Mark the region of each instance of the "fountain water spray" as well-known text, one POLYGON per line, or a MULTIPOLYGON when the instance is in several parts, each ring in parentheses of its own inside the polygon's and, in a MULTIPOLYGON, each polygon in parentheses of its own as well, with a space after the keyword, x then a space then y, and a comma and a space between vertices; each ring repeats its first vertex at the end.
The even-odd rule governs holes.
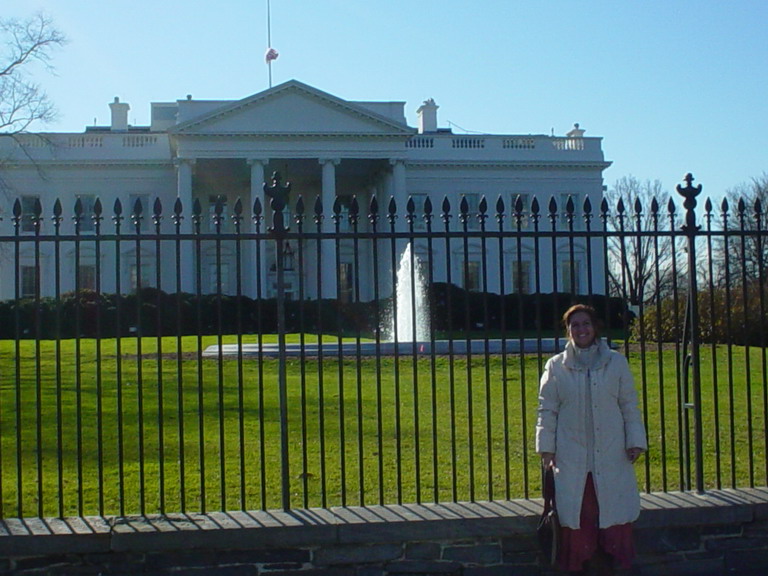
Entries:
POLYGON ((401 257, 396 275, 395 312, 392 316, 388 339, 400 342, 428 341, 430 337, 429 314, 429 306, 426 283, 423 272, 421 260, 412 250, 411 243, 408 243, 401 257))
MULTIPOLYGON (((312 344, 285 344, 283 354, 293 357, 317 355, 320 349, 327 355, 343 354, 348 355, 354 354, 368 356, 376 354, 384 355, 417 353, 422 354, 471 354, 491 353, 495 354, 527 352, 534 353, 561 351, 566 340, 551 338, 525 339, 521 338, 461 340, 430 340, 429 305, 422 264, 409 242, 401 257, 396 276, 395 302, 393 306, 397 314, 392 313, 381 328, 388 341, 376 342, 355 342, 312 344), (414 341, 420 343, 416 348, 414 341)), ((204 357, 216 358, 223 356, 259 357, 263 356, 274 357, 282 353, 278 344, 227 344, 221 346, 213 345, 206 348, 203 353, 204 357)))

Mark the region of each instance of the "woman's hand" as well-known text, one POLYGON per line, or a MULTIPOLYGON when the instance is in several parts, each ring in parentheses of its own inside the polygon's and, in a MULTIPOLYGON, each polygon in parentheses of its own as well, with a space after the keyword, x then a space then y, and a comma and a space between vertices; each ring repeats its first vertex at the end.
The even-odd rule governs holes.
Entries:
POLYGON ((626 450, 627 457, 633 464, 637 460, 644 451, 642 448, 637 447, 633 447, 626 450))
POLYGON ((541 459, 543 468, 546 469, 550 467, 556 467, 555 458, 555 453, 542 452, 541 455, 541 459))

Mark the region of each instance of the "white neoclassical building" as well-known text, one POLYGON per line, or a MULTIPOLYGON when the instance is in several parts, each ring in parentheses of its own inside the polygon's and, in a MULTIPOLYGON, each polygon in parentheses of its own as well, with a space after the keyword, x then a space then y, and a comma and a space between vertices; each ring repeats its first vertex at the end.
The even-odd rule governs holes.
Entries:
MULTIPOLYGON (((0 183, 2 187, 0 237, 10 240, 16 233, 24 239, 36 233, 30 216, 38 199, 43 210, 39 233, 43 240, 62 234, 66 242, 5 242, 0 254, 0 299, 95 287, 97 270, 102 292, 129 292, 140 283, 176 292, 178 268, 181 289, 234 292, 237 269, 241 270, 240 286, 245 295, 274 295, 274 248, 265 242, 259 247, 206 240, 197 254, 186 245, 179 258, 171 241, 159 246, 151 240, 133 239, 157 231, 151 215, 158 199, 162 207, 161 233, 174 233, 173 208, 178 198, 184 208, 181 233, 193 234, 192 206, 200 202, 203 233, 215 231, 211 218, 218 198, 224 198, 222 232, 233 233, 231 216, 238 198, 244 207, 241 233, 256 232, 250 211, 258 198, 267 210, 262 186, 276 170, 293 186, 287 209, 293 211, 299 194, 307 205, 306 231, 316 230, 312 218, 314 199, 321 198, 325 214, 321 229, 332 232, 335 225, 329 215, 337 198, 344 214, 354 195, 362 208, 358 227, 361 237, 372 228, 364 216, 374 196, 384 217, 392 197, 398 208, 397 231, 408 229, 403 213, 409 197, 414 199, 418 213, 429 196, 435 209, 434 230, 445 229, 439 215, 444 197, 452 203, 452 228, 460 227, 456 213, 463 196, 474 214, 483 195, 489 203, 488 229, 498 230, 493 213, 500 196, 509 215, 518 196, 527 210, 534 196, 542 206, 542 229, 548 229, 547 208, 551 197, 562 207, 571 195, 579 210, 586 197, 596 209, 602 197, 605 162, 600 138, 585 137, 578 125, 565 135, 465 135, 439 127, 435 101, 428 99, 418 109, 418 128, 407 126, 404 101, 350 102, 294 80, 244 98, 232 101, 186 99, 151 104, 150 126, 131 126, 128 122, 129 105, 116 98, 111 104, 111 125, 87 127, 83 133, 39 133, 0 138, 0 183), (100 235, 115 235, 113 212, 117 199, 123 206, 119 241, 94 242, 96 226, 90 216, 98 198, 103 208, 100 235), (74 241, 73 208, 78 197, 85 214, 74 241), (56 199, 62 203, 60 226, 52 223, 56 199), (143 209, 141 218, 135 226, 131 215, 138 200, 143 209), (13 223, 16 199, 23 214, 17 230, 13 223), (252 271, 257 261, 262 266, 261 275, 252 271)), ((482 243, 476 234, 463 243, 414 241, 415 254, 434 262, 434 279, 479 289, 481 274, 489 291, 534 290, 533 266, 538 272, 541 292, 575 285, 577 292, 586 292, 588 274, 597 292, 604 286, 603 259, 596 239, 589 271, 585 239, 535 242, 528 236, 522 242, 482 243)), ((353 251, 351 242, 305 242, 306 257, 321 253, 323 266, 287 271, 289 296, 293 297, 300 280, 307 298, 348 296, 355 275, 361 301, 375 297, 371 278, 391 278, 392 260, 385 241, 376 253, 364 238, 353 251)), ((342 233, 351 231, 345 217, 338 222, 342 233)), ((413 225, 422 234, 426 226, 420 217, 413 225)), ((467 226, 476 233, 480 224, 472 217, 467 226)), ((505 226, 511 230, 515 223, 508 217, 505 226)), ((389 229, 383 217, 377 228, 389 229)))

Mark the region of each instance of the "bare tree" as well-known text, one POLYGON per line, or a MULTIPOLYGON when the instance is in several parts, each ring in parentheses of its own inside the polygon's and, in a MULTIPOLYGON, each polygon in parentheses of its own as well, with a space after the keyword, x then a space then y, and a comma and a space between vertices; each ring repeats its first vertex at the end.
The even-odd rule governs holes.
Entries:
POLYGON ((612 293, 624 298, 632 305, 647 304, 669 292, 673 281, 672 257, 673 253, 671 240, 668 236, 655 234, 660 231, 670 229, 673 214, 668 209, 671 195, 664 191, 659 180, 642 182, 631 175, 620 179, 604 194, 608 209, 605 225, 608 231, 613 233, 607 238, 609 263, 608 276, 612 293))
POLYGON ((764 276, 768 265, 768 239, 764 236, 768 226, 765 210, 768 203, 768 172, 753 178, 749 182, 741 184, 727 191, 726 200, 720 207, 723 228, 727 225, 728 230, 736 233, 720 244, 720 258, 725 261, 725 253, 727 249, 729 274, 732 282, 752 282, 760 279, 761 271, 764 276))
POLYGON ((55 28, 50 18, 43 13, 39 13, 25 20, 9 19, 0 19, 0 40, 3 46, 0 50, 0 133, 11 136, 27 131, 33 123, 48 123, 55 118, 55 107, 41 86, 34 81, 32 75, 35 65, 42 65, 49 73, 53 70, 51 59, 52 52, 65 44, 66 40, 63 34, 55 28))

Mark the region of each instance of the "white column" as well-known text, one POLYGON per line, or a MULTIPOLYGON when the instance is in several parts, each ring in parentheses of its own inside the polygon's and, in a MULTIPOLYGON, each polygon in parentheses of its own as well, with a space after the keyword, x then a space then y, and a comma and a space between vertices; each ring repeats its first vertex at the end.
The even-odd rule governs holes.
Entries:
MULTIPOLYGON (((406 207, 408 198, 406 187, 406 170, 404 161, 401 159, 390 159, 390 163, 392 167, 390 184, 391 184, 392 195, 395 200, 397 212, 397 218, 395 222, 395 232, 408 232, 408 225, 405 217, 407 213, 406 207)), ((408 241, 405 239, 399 239, 396 243, 396 247, 395 262, 399 262, 401 256, 405 250, 408 241)), ((393 285, 392 289, 395 289, 393 285)))
POLYGON ((404 161, 400 159, 391 159, 390 162, 392 166, 392 180, 393 194, 397 207, 397 211, 398 217, 396 227, 396 231, 407 231, 407 224, 405 219, 407 199, 408 199, 406 187, 406 170, 404 161))
MULTIPOLYGON (((262 220, 260 224, 260 232, 265 232, 268 220, 267 216, 269 209, 265 202, 263 187, 265 180, 265 170, 268 163, 267 159, 246 159, 250 167, 250 192, 248 200, 248 205, 244 207, 245 220, 242 225, 242 232, 255 231, 255 225, 253 221, 253 208, 257 198, 260 202, 262 209, 262 220)), ((258 294, 257 285, 257 272, 255 267, 257 260, 257 256, 254 242, 247 242, 243 257, 244 261, 243 274, 244 293, 252 298, 256 298, 258 294)), ((261 297, 267 297, 267 270, 265 245, 261 242, 260 246, 261 278, 261 297)))
MULTIPOLYGON (((177 176, 177 196, 182 203, 183 217, 180 227, 180 231, 185 234, 190 234, 193 230, 192 216, 193 212, 193 201, 192 178, 195 159, 180 158, 176 160, 177 176)), ((182 290, 189 293, 195 293, 195 268, 194 251, 190 244, 182 245, 181 262, 181 273, 182 277, 181 284, 182 290)))
MULTIPOLYGON (((336 197, 336 166, 341 162, 337 159, 328 159, 323 158, 319 159, 322 168, 322 188, 321 195, 324 217, 321 229, 323 233, 332 233, 335 227, 332 217, 334 204, 336 197)), ((322 261, 321 268, 322 298, 335 298, 337 294, 337 270, 338 264, 335 259, 335 242, 331 240, 326 240, 321 243, 321 255, 322 261)))
MULTIPOLYGON (((379 261, 380 297, 386 297, 392 295, 394 291, 392 265, 392 243, 387 239, 383 239, 379 241, 379 261)), ((394 197, 394 178, 391 170, 384 173, 382 181, 380 185, 379 200, 380 215, 379 224, 379 230, 387 232, 390 232, 389 209, 390 200, 394 197)), ((395 229, 398 229, 397 219, 395 222, 395 229)), ((397 205, 398 215, 401 208, 397 205)))
POLYGON ((252 218, 254 204, 257 198, 261 202, 263 215, 269 207, 265 205, 263 186, 266 180, 265 175, 265 169, 268 163, 267 159, 248 159, 247 162, 250 167, 250 189, 249 204, 245 208, 249 224, 247 230, 255 230, 252 218))

